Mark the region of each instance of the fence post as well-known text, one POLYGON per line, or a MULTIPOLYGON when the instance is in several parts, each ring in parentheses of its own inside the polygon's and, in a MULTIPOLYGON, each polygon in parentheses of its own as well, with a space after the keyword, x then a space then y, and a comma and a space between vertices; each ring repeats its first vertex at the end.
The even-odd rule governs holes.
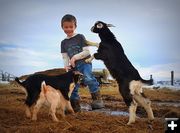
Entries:
POLYGON ((150 80, 153 79, 151 74, 150 76, 150 80))
POLYGON ((2 72, 4 71, 0 70, 0 80, 3 81, 8 81, 8 82, 12 80, 10 79, 14 80, 15 78, 15 76, 7 72, 2 72))
POLYGON ((7 79, 8 83, 10 80, 10 74, 8 74, 7 79))
POLYGON ((173 87, 174 83, 174 71, 171 71, 171 84, 173 87))

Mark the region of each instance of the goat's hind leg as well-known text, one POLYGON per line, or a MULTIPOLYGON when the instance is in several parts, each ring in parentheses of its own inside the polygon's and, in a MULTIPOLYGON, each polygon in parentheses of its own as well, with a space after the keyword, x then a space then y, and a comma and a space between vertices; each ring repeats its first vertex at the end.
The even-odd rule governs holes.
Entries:
POLYGON ((129 120, 127 124, 128 125, 129 125, 135 122, 136 117, 136 113, 137 107, 138 104, 133 100, 131 103, 131 105, 129 107, 129 120))
POLYGON ((154 120, 154 117, 153 112, 151 106, 151 101, 148 99, 140 95, 136 95, 136 94, 133 96, 137 103, 139 103, 143 108, 144 106, 145 111, 146 110, 148 117, 148 118, 150 121, 154 120))
POLYGON ((37 119, 37 114, 39 110, 45 101, 45 97, 41 96, 40 97, 39 99, 38 99, 36 104, 35 105, 33 109, 32 120, 36 121, 37 119))
POLYGON ((68 111, 69 112, 73 114, 74 114, 74 111, 71 105, 70 101, 66 101, 66 107, 68 111))
POLYGON ((24 105, 26 106, 25 109, 25 113, 27 118, 31 118, 31 109, 28 105, 24 105))
POLYGON ((50 113, 52 117, 53 121, 58 122, 59 120, 56 116, 56 111, 58 104, 58 102, 54 102, 52 103, 51 104, 50 113))
POLYGON ((27 95, 27 97, 25 103, 25 113, 27 118, 31 118, 32 116, 32 111, 33 105, 32 107, 33 102, 31 97, 29 96, 31 95, 27 95))

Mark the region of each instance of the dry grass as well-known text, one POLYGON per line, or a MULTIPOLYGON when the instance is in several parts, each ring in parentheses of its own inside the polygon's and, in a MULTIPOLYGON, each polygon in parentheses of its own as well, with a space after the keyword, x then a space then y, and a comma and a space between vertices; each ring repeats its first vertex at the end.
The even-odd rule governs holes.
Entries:
MULTIPOLYGON (((67 115, 64 121, 58 113, 56 117, 60 118, 60 122, 56 123, 52 122, 51 117, 48 116, 48 112, 46 107, 43 107, 38 116, 38 121, 35 122, 25 118, 24 107, 25 94, 22 90, 22 87, 6 84, 0 84, 0 133, 12 133, 10 132, 23 133, 25 132, 34 133, 69 133, 120 133, 118 132, 125 133, 134 132, 141 133, 145 133, 149 132, 158 133, 164 132, 165 127, 164 126, 164 117, 173 117, 171 116, 179 117, 180 111, 180 107, 171 106, 171 105, 166 106, 166 105, 159 106, 156 102, 167 101, 175 102, 180 101, 180 91, 173 91, 165 89, 163 90, 151 90, 145 89, 145 93, 152 101, 152 107, 155 115, 155 119, 153 123, 148 124, 146 117, 147 117, 145 112, 142 108, 138 108, 137 113, 139 117, 134 125, 128 126, 126 124, 128 120, 128 116, 113 116, 91 111, 78 113, 74 115, 67 115)), ((127 111, 128 109, 122 100, 122 98, 119 94, 118 89, 116 83, 111 85, 105 85, 101 86, 101 91, 105 105, 108 108, 115 110, 127 111)), ((84 87, 80 87, 80 94, 82 98, 82 102, 89 103, 91 102, 90 94, 88 89, 84 87)))

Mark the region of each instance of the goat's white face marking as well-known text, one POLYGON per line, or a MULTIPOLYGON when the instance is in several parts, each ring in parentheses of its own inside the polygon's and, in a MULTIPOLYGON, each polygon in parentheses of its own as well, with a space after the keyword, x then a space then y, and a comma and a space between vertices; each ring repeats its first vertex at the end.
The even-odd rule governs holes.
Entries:
POLYGON ((99 25, 98 23, 96 27, 99 29, 103 28, 103 24, 101 23, 99 23, 99 25))

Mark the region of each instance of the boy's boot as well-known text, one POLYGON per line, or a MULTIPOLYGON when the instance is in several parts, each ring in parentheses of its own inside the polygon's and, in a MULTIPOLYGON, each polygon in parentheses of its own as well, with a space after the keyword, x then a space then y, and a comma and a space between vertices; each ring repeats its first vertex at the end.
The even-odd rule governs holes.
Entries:
POLYGON ((82 111, 81 110, 80 101, 79 99, 70 99, 70 102, 73 109, 75 113, 78 112, 82 111))
POLYGON ((91 93, 92 99, 93 100, 91 105, 92 109, 92 110, 97 109, 99 109, 104 108, 104 104, 101 97, 100 91, 98 90, 97 92, 93 93, 91 93))

